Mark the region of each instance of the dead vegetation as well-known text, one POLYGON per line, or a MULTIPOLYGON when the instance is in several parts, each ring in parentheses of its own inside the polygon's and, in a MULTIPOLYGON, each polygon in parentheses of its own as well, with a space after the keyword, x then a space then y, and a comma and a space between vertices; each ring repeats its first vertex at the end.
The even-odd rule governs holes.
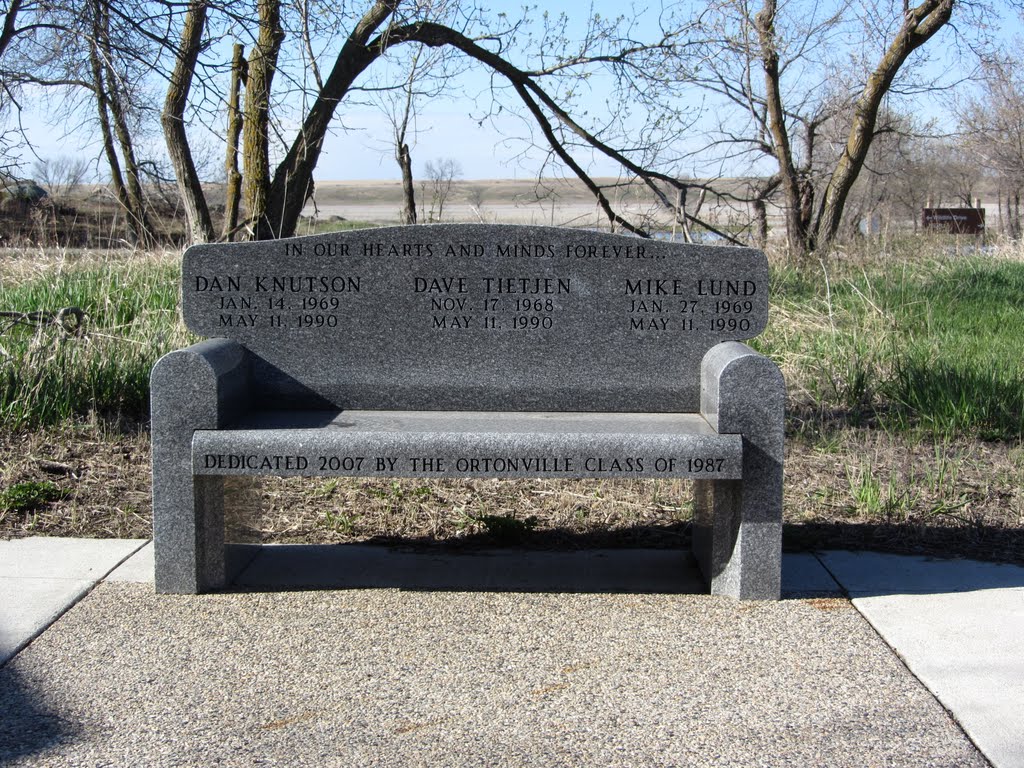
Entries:
MULTIPOLYGON (((234 541, 294 543, 370 542, 419 548, 512 545, 559 549, 586 547, 679 547, 689 544, 690 487, 686 481, 415 480, 227 478, 229 536, 234 541)), ((784 543, 788 549, 844 548, 951 556, 1024 563, 1024 449, 1019 445, 965 441, 938 443, 870 430, 842 429, 813 442, 795 436, 787 445, 784 543)), ((0 438, 0 488, 31 480, 50 480, 64 492, 64 497, 29 511, 0 511, 0 537, 38 535, 150 538, 151 532, 148 434, 142 430, 106 431, 98 426, 81 426, 0 438)))

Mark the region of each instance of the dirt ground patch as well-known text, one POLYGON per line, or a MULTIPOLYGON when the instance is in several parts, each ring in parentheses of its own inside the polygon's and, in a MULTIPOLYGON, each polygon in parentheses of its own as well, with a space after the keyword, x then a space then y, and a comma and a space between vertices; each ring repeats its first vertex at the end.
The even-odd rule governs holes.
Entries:
MULTIPOLYGON (((517 545, 541 548, 688 546, 691 511, 687 481, 573 480, 412 480, 276 478, 254 479, 228 479, 228 537, 236 541, 312 543, 369 542, 430 548, 517 545)), ((1024 446, 970 441, 939 443, 865 430, 844 429, 812 441, 791 438, 786 449, 785 546, 789 549, 845 548, 960 557, 1024 563, 1024 446)), ((53 483, 62 497, 33 509, 0 511, 0 536, 148 537, 152 534, 149 433, 141 429, 116 431, 80 426, 0 437, 0 490, 25 481, 53 483)))

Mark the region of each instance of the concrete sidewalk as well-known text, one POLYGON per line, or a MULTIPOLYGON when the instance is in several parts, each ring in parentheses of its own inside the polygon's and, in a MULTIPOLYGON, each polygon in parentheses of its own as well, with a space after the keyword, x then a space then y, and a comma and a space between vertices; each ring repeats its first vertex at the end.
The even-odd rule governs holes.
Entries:
MULTIPOLYGON (((80 539, 34 537, 24 539, 0 540, 0 664, 4 664, 90 591, 95 585, 147 544, 146 540, 80 539)), ((150 555, 149 566, 151 572, 152 560, 150 555)), ((144 562, 145 555, 136 562, 144 562)))
POLYGON ((459 555, 411 554, 375 547, 265 547, 248 551, 251 561, 228 593, 198 597, 153 595, 151 546, 142 541, 0 540, 0 720, 0 763, 16 765, 785 765, 969 765, 1024 766, 1024 567, 842 552, 784 557, 784 600, 777 603, 741 603, 694 593, 701 588, 689 557, 673 551, 633 550, 556 553, 507 551, 459 555))

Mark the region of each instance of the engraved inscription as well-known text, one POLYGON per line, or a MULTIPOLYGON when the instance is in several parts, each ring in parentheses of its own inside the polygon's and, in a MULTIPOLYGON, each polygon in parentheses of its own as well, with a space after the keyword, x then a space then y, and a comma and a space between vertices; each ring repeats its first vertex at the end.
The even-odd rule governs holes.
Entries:
MULTIPOLYGON (((768 315, 768 270, 766 257, 754 249, 680 244, 587 230, 536 226, 441 224, 433 226, 369 229, 245 244, 208 244, 190 248, 183 258, 182 317, 196 335, 230 339, 251 352, 255 387, 270 394, 261 405, 289 408, 313 391, 325 407, 417 409, 427 405, 453 411, 483 409, 529 411, 555 404, 555 410, 616 411, 647 403, 652 411, 682 412, 699 407, 701 359, 718 342, 749 339, 763 330, 768 315), (269 375, 273 370, 287 371, 287 378, 269 375)), ((644 457, 644 473, 652 472, 649 455, 644 457)), ((411 472, 407 461, 393 471, 411 472)))
POLYGON ((303 275, 275 276, 259 275, 254 277, 254 287, 256 292, 322 293, 360 292, 361 278, 340 275, 318 276, 303 275))
POLYGON ((378 316, 393 306, 396 320, 411 332, 446 334, 565 331, 600 312, 602 328, 638 338, 695 334, 724 337, 755 333, 765 309, 758 282, 741 276, 708 277, 686 265, 666 271, 665 251, 643 242, 588 242, 584 236, 559 243, 454 241, 378 242, 368 233, 366 241, 283 242, 282 275, 262 271, 251 275, 224 267, 188 277, 187 287, 204 301, 215 327, 226 329, 276 329, 331 334, 350 327, 364 315, 363 306, 378 316), (585 267, 588 278, 580 278, 578 262, 615 261, 608 279, 602 279, 603 266, 585 267), (408 270, 403 277, 401 263, 379 269, 374 267, 376 260, 408 261, 408 270), (300 265, 311 256, 322 258, 305 273, 300 265), (345 259, 325 269, 323 258, 345 259), (527 268, 536 264, 542 273, 527 268))
POLYGON ((196 292, 200 292, 213 291, 218 292, 241 291, 241 277, 236 275, 226 275, 222 276, 214 275, 209 276, 197 275, 195 278, 195 288, 196 292))
POLYGON ((438 331, 479 329, 497 331, 504 330, 535 330, 553 328, 555 323, 554 314, 558 308, 554 299, 541 297, 568 295, 572 293, 570 278, 482 276, 475 279, 465 275, 449 276, 416 276, 412 278, 412 293, 426 295, 430 298, 431 328, 438 331))
POLYGON ((207 453, 202 455, 197 470, 207 474, 270 474, 390 476, 485 476, 490 477, 534 475, 571 476, 698 477, 718 475, 728 470, 725 457, 711 455, 697 456, 457 456, 376 456, 313 454, 207 453))
POLYGON ((629 331, 646 332, 680 332, 707 331, 725 333, 749 332, 753 326, 751 319, 757 308, 752 299, 720 299, 712 301, 710 297, 725 296, 753 296, 758 290, 755 282, 747 280, 716 280, 698 279, 694 281, 681 278, 654 278, 628 279, 624 280, 623 293, 628 299, 626 310, 629 331))
MULTIPOLYGON (((362 292, 363 278, 359 275, 329 274, 300 274, 280 275, 258 274, 203 274, 194 276, 191 283, 198 295, 213 295, 216 321, 218 328, 247 329, 260 327, 273 328, 333 328, 339 325, 338 315, 352 295, 362 292)), ((319 244, 312 251, 319 253, 347 253, 349 247, 329 249, 325 246, 338 244, 319 244)), ((289 255, 301 255, 301 244, 291 243, 286 245, 289 255)))

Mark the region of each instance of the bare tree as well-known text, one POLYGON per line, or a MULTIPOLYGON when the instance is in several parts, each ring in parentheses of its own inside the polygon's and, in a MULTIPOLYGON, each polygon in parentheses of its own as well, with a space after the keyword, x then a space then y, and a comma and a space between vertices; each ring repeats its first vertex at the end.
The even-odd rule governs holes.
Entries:
POLYGON ((91 0, 85 5, 89 27, 89 61, 98 119, 115 194, 127 215, 127 224, 133 241, 144 246, 153 244, 154 234, 142 188, 139 163, 137 159, 129 121, 126 98, 123 86, 127 79, 115 67, 116 56, 111 34, 111 0, 91 0))
POLYGON ((23 163, 13 154, 23 138, 15 128, 9 128, 4 124, 12 111, 19 108, 20 88, 24 80, 22 73, 27 66, 28 54, 20 49, 31 43, 31 39, 39 24, 38 9, 31 0, 8 0, 0 4, 0 191, 7 190, 16 180, 23 163))
MULTIPOLYGON (((705 139, 683 157, 707 168, 713 163, 725 168, 749 168, 748 173, 765 181, 747 187, 748 196, 710 181, 706 186, 752 211, 756 230, 763 234, 769 195, 781 195, 789 245, 796 253, 826 247, 838 233, 847 199, 865 164, 873 139, 893 127, 880 120, 883 103, 898 82, 903 92, 928 87, 934 77, 907 64, 908 58, 947 26, 953 12, 954 0, 927 0, 898 8, 884 1, 856 4, 779 3, 775 0, 717 0, 709 5, 680 6, 667 24, 673 29, 687 31, 659 50, 661 65, 641 68, 629 92, 658 85, 661 94, 670 101, 702 94, 709 114, 701 124, 714 126, 705 139), (836 153, 822 136, 827 126, 834 129, 842 124, 836 153)), ((651 113, 659 125, 671 125, 671 114, 655 107, 651 113)))
MULTIPOLYGON (((271 180, 269 154, 270 146, 269 128, 273 79, 276 73, 278 58, 285 33, 281 25, 281 0, 257 0, 259 31, 256 43, 249 56, 247 70, 243 127, 243 155, 246 161, 243 180, 244 202, 249 218, 249 227, 252 232, 273 232, 279 230, 278 221, 267 218, 271 213, 268 199, 271 194, 271 180)), ((302 199, 308 197, 307 191, 303 190, 302 199)), ((305 184, 311 184, 311 177, 305 184)))
POLYGON ((90 163, 85 157, 60 156, 55 158, 38 160, 34 166, 35 175, 38 180, 46 189, 52 199, 58 202, 66 202, 72 192, 82 184, 89 173, 90 163))
POLYGON ((185 125, 184 113, 187 105, 205 30, 208 7, 207 0, 190 0, 182 25, 180 42, 175 52, 175 61, 169 80, 161 121, 170 158, 174 168, 180 195, 184 203, 191 242, 207 242, 214 239, 214 231, 209 209, 196 168, 185 125))
POLYGON ((244 57, 244 47, 236 42, 233 48, 231 72, 228 101, 227 147, 225 165, 225 213, 222 239, 229 241, 233 239, 237 228, 242 185, 242 176, 239 168, 238 157, 239 141, 241 136, 243 119, 240 104, 240 94, 242 83, 246 78, 246 63, 244 57))
POLYGON ((904 11, 904 20, 870 73, 853 107, 853 115, 846 144, 821 195, 811 230, 804 241, 810 247, 827 246, 838 233, 846 200, 863 166, 875 134, 880 108, 896 77, 911 54, 930 40, 950 21, 955 0, 925 0, 915 7, 907 6, 904 11))
MULTIPOLYGON (((130 239, 143 244, 152 243, 153 233, 142 183, 142 162, 138 157, 135 137, 145 113, 144 83, 153 66, 154 52, 159 50, 158 40, 143 33, 137 19, 151 15, 143 11, 147 0, 88 0, 78 3, 59 1, 12 0, 6 11, 0 43, 0 86, 4 95, 19 109, 18 96, 27 85, 44 89, 48 93, 60 94, 50 118, 56 124, 77 123, 90 111, 99 134, 109 170, 114 195, 123 208, 130 239)), ((33 137, 28 135, 24 141, 31 146, 33 137)))
POLYGON ((457 59, 445 49, 430 49, 423 45, 412 44, 400 64, 408 74, 398 86, 376 79, 373 102, 385 116, 392 128, 393 153, 400 170, 403 188, 403 203, 400 218, 403 224, 416 224, 417 216, 412 161, 412 148, 418 131, 417 127, 418 105, 425 101, 436 101, 452 90, 452 82, 466 68, 465 62, 457 59))
MULTIPOLYGON (((0 5, 0 117, 4 116, 12 104, 17 105, 17 99, 23 79, 21 73, 26 67, 27 52, 19 50, 23 43, 31 43, 31 39, 41 25, 38 6, 30 0, 7 0, 0 5)), ((0 175, 4 175, 4 169, 11 170, 18 164, 8 160, 5 151, 0 157, 0 175)), ((9 131, 0 131, 0 150, 5 150, 12 142, 9 131)))
POLYGON ((373 101, 389 121, 392 131, 392 147, 394 158, 399 167, 403 190, 400 220, 403 224, 417 224, 417 214, 412 163, 411 144, 415 140, 417 104, 421 98, 437 98, 445 87, 446 79, 434 80, 432 75, 440 63, 440 57, 431 55, 423 46, 413 46, 405 67, 408 74, 399 88, 389 87, 385 82, 378 85, 373 101))
POLYGON ((391 128, 389 148, 399 168, 402 182, 402 206, 399 220, 404 224, 417 224, 417 213, 415 187, 412 162, 412 146, 415 142, 418 105, 423 98, 439 98, 447 85, 448 77, 440 72, 443 67, 443 56, 428 50, 423 45, 412 45, 404 58, 397 54, 400 68, 405 71, 405 78, 397 84, 380 76, 375 77, 370 86, 357 89, 369 93, 371 104, 384 115, 391 128))
MULTIPOLYGON (((247 68, 242 171, 250 236, 258 239, 291 235, 312 189, 312 176, 336 112, 357 88, 356 81, 379 59, 404 47, 455 51, 465 60, 491 70, 507 92, 524 103, 527 114, 538 121, 552 152, 594 189, 603 211, 631 231, 640 231, 613 212, 608 199, 572 156, 571 140, 588 152, 594 149, 616 156, 614 148, 576 122, 559 101, 572 102, 568 93, 546 91, 541 83, 600 58, 570 57, 532 70, 514 66, 504 54, 520 24, 503 17, 477 34, 470 33, 475 24, 483 25, 483 12, 468 1, 448 0, 415 3, 398 0, 376 0, 352 17, 348 7, 311 15, 306 0, 284 5, 278 0, 258 0, 256 18, 231 17, 232 30, 256 29, 247 68), (291 30, 300 54, 301 68, 291 66, 292 57, 279 58, 280 47, 291 30), (333 50, 335 59, 329 69, 319 61, 333 50), (289 140, 287 125, 300 125, 289 140), (276 162, 272 176, 265 173, 276 162)), ((215 18, 228 17, 232 12, 210 0, 191 0, 165 15, 173 44, 162 122, 169 152, 184 203, 193 241, 213 238, 204 189, 195 170, 186 124, 192 119, 212 115, 226 99, 217 96, 217 64, 199 57, 215 18)), ((407 121, 405 132, 399 131, 398 159, 410 169, 407 121)), ((597 44, 597 37, 583 42, 581 51, 597 44)), ((625 61, 630 52, 618 51, 615 58, 625 61)), ((628 165, 630 174, 638 171, 635 163, 628 165)), ((564 81, 579 77, 573 72, 564 81)))
POLYGON ((1008 56, 1000 56, 987 61, 984 66, 984 76, 979 94, 964 100, 957 109, 961 129, 979 162, 996 176, 998 183, 999 209, 1006 231, 1014 238, 1021 238, 1021 195, 1024 188, 1024 79, 1022 67, 1016 60, 1008 56))
MULTIPOLYGON (((948 24, 954 0, 924 0, 893 17, 883 0, 865 3, 875 52, 864 51, 864 66, 840 86, 828 86, 837 69, 825 53, 836 29, 853 10, 822 14, 817 4, 765 0, 758 11, 745 0, 719 0, 698 6, 696 19, 682 17, 648 40, 626 19, 588 19, 579 40, 569 41, 565 19, 543 22, 539 35, 527 34, 525 21, 502 16, 492 19, 470 0, 364 0, 362 4, 313 5, 311 0, 259 0, 251 7, 214 0, 175 0, 158 4, 140 0, 89 0, 82 6, 60 8, 62 77, 55 69, 43 80, 91 92, 117 194, 139 231, 149 230, 134 137, 140 118, 132 111, 142 84, 160 78, 167 88, 160 120, 193 240, 212 240, 215 236, 188 126, 198 122, 222 134, 223 110, 237 90, 226 81, 240 69, 208 42, 228 31, 246 45, 241 168, 248 236, 259 239, 292 235, 313 187, 312 178, 327 137, 375 63, 403 52, 448 53, 491 74, 492 112, 516 109, 531 125, 552 159, 584 182, 612 227, 646 235, 647 220, 622 213, 615 190, 593 178, 586 167, 596 152, 620 163, 624 184, 637 180, 687 225, 702 226, 731 241, 737 238, 699 217, 703 193, 753 209, 757 238, 765 233, 771 195, 782 194, 795 248, 812 248, 834 238, 848 196, 867 159, 866 149, 879 131, 881 103, 912 54, 948 24), (695 87, 721 101, 744 120, 732 124, 723 108, 722 134, 702 150, 750 159, 752 181, 741 194, 683 176, 681 165, 689 153, 675 142, 694 117, 683 106, 695 87), (601 72, 611 75, 617 89, 606 110, 584 111, 577 95, 601 72), (844 114, 849 125, 831 168, 822 167, 819 137, 824 124, 844 114), (766 160, 775 165, 766 174, 753 167, 766 160), (633 117, 647 118, 636 132, 633 117)), ((405 97, 396 122, 396 159, 410 180, 413 102, 422 89, 411 77, 384 85, 405 97)), ((9 0, 18 18, 30 0, 9 0)), ((436 216, 443 215, 444 200, 437 200, 436 216)))
MULTIPOLYGON (((24 4, 24 0, 9 0, 4 6, 0 6, 0 55, 0 120, 5 116, 11 101, 13 84, 6 67, 5 54, 19 35, 19 14, 24 4)), ((0 129, 0 189, 6 188, 6 184, 14 179, 19 164, 10 154, 12 132, 0 129)))
POLYGON ((400 215, 401 223, 409 225, 417 223, 415 191, 412 169, 411 151, 407 139, 409 112, 404 112, 402 118, 396 126, 395 137, 395 159, 399 166, 402 179, 403 193, 402 197, 403 203, 400 215))
MULTIPOLYGON (((300 126, 289 143, 285 140, 276 169, 267 183, 261 179, 271 131, 277 127, 271 114, 276 104, 274 84, 284 76, 275 64, 283 28, 299 19, 300 26, 310 19, 306 14, 286 18, 279 0, 260 0, 258 54, 250 54, 246 87, 247 110, 244 125, 243 172, 251 236, 258 239, 291 235, 302 209, 312 190, 312 176, 336 110, 356 86, 356 80, 376 61, 397 47, 424 44, 435 50, 448 47, 488 66, 506 61, 463 32, 478 21, 480 11, 467 3, 404 3, 399 0, 376 0, 354 19, 347 36, 340 41, 331 70, 312 65, 314 36, 300 29, 299 38, 303 41, 305 68, 313 74, 312 83, 289 76, 284 87, 304 97, 300 126), (446 15, 458 28, 432 21, 446 15), (253 69, 264 66, 262 75, 253 69)), ((191 0, 184 22, 164 114, 165 135, 190 217, 201 223, 191 226, 193 239, 209 239, 209 230, 199 213, 205 206, 203 187, 188 166, 188 140, 183 118, 198 65, 197 57, 207 19, 208 0, 191 0)), ((500 29, 490 28, 482 40, 494 45, 510 35, 515 25, 500 29)), ((532 77, 520 70, 506 70, 519 79, 532 77)), ((276 135, 284 140, 283 130, 276 135)), ((337 11, 340 17, 347 9, 337 11)))
POLYGON ((466 199, 471 209, 480 221, 484 223, 484 215, 483 210, 486 194, 486 189, 480 185, 472 185, 466 191, 466 199))
POLYGON ((451 193, 452 186, 455 180, 462 177, 462 171, 460 163, 452 157, 427 161, 424 167, 424 173, 430 187, 431 201, 428 220, 432 222, 442 220, 444 207, 451 193))

